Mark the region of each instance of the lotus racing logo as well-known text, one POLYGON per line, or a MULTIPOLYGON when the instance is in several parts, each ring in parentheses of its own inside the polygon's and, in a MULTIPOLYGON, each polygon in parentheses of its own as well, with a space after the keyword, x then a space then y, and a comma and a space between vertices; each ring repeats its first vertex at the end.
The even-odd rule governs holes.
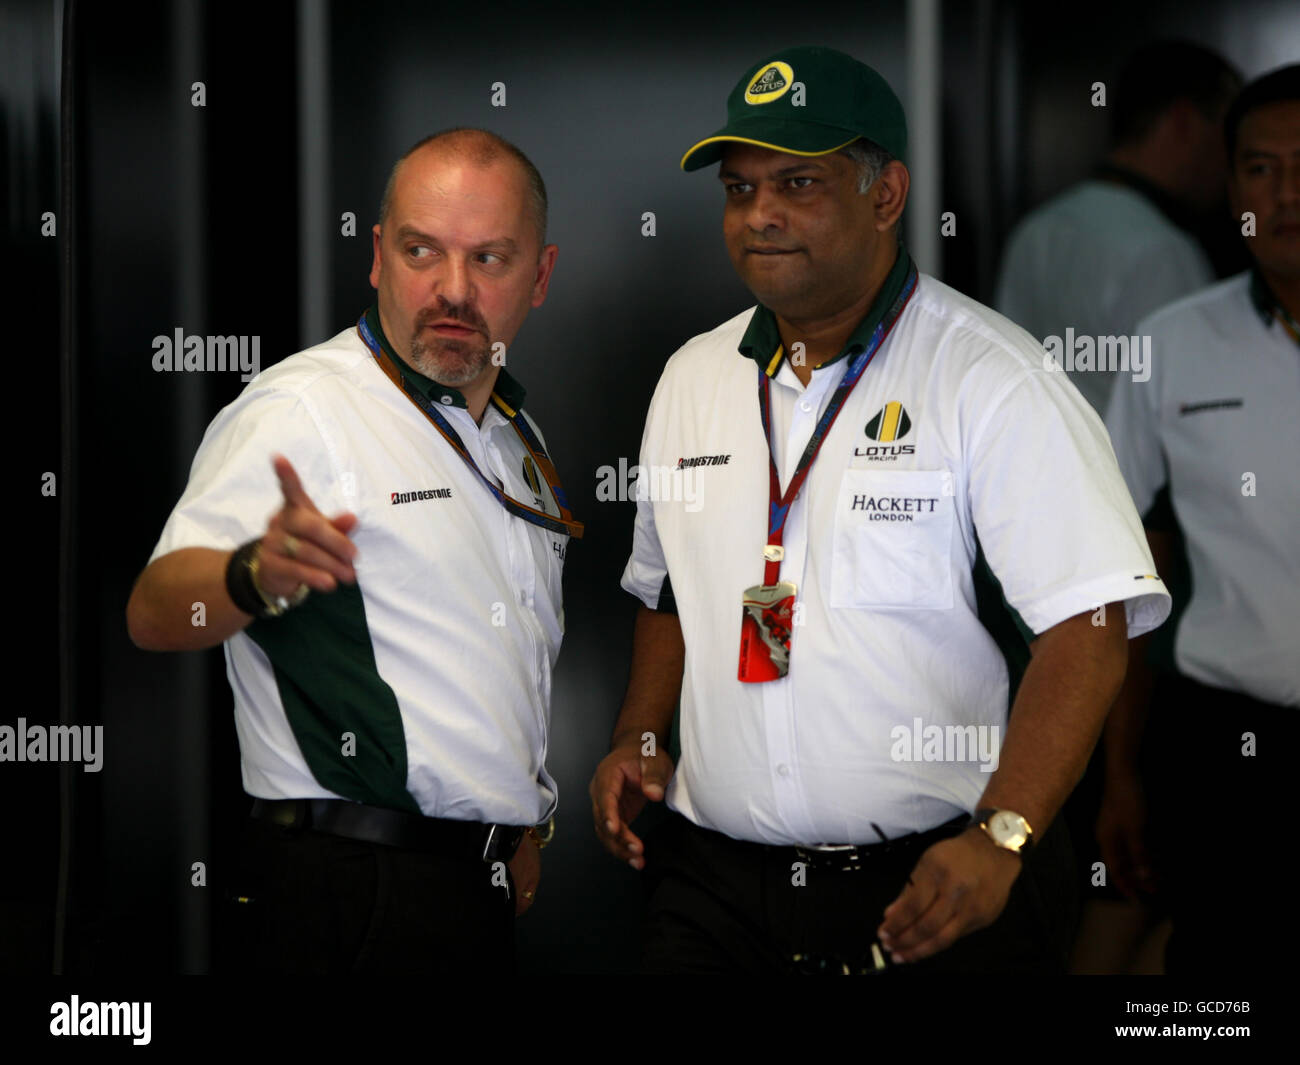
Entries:
POLYGON ((855 457, 864 457, 871 461, 893 461, 900 456, 914 454, 916 448, 910 444, 896 444, 895 442, 908 434, 912 426, 911 418, 900 402, 890 401, 867 422, 864 432, 867 437, 879 444, 856 448, 854 452, 855 457))

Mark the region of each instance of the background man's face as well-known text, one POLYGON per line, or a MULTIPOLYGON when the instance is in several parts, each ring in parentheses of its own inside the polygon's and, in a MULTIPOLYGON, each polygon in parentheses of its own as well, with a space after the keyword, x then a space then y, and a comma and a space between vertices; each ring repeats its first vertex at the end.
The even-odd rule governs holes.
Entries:
POLYGON ((1236 149, 1229 184, 1230 199, 1234 216, 1240 222, 1242 212, 1253 211, 1256 222, 1256 236, 1245 238, 1248 249, 1262 267, 1289 279, 1300 278, 1300 101, 1281 101, 1252 109, 1239 123, 1236 149))
POLYGON ((803 157, 743 144, 730 144, 724 149, 719 173, 726 195, 723 226, 728 251, 737 273, 758 300, 787 321, 812 320, 836 314, 859 298, 876 246, 881 239, 893 239, 892 233, 878 234, 874 226, 870 195, 859 194, 857 165, 839 153, 815 157, 803 157))
POLYGON ((374 259, 370 279, 377 291, 383 325, 395 350, 421 373, 443 385, 458 388, 472 383, 491 368, 493 342, 512 343, 530 308, 543 302, 554 258, 553 245, 544 256, 528 205, 526 180, 519 167, 504 157, 485 167, 426 148, 407 159, 398 174, 387 223, 374 227, 374 259))

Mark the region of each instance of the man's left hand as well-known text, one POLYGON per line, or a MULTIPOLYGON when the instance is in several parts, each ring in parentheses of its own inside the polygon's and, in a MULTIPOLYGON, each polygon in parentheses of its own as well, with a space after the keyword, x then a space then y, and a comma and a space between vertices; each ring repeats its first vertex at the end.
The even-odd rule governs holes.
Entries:
POLYGON ((540 850, 530 833, 525 833, 514 857, 509 861, 508 866, 515 885, 516 898, 515 917, 520 916, 531 907, 540 879, 541 867, 540 850))
POLYGON ((882 946, 889 950, 894 961, 915 962, 945 949, 962 936, 991 924, 1003 911, 1012 885, 1021 870, 1021 857, 993 843, 979 826, 972 826, 959 835, 936 843, 924 852, 912 872, 910 881, 895 901, 886 908, 878 933, 882 946))

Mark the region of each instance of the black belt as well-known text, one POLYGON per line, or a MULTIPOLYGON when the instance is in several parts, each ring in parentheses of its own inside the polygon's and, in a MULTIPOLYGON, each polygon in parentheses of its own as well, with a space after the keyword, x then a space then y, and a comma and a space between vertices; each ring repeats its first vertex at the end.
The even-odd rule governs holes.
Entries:
POLYGON ((277 800, 255 799, 251 816, 288 828, 313 830, 361 841, 408 849, 443 852, 487 862, 512 860, 528 826, 513 826, 434 818, 337 799, 305 799, 277 800))
POLYGON ((793 850, 799 860, 814 868, 846 872, 858 871, 869 866, 871 862, 891 854, 922 849, 939 840, 956 834, 972 823, 970 815, 962 814, 943 824, 932 829, 872 844, 799 846, 784 849, 793 850))

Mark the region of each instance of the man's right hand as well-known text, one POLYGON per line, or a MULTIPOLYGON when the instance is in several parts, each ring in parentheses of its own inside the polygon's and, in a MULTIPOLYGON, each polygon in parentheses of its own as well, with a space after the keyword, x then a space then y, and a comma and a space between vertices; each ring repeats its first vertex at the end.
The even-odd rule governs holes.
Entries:
POLYGON ((1146 842, 1147 810, 1143 786, 1136 772, 1112 773, 1106 780, 1096 825, 1096 834, 1102 859, 1114 885, 1124 896, 1131 899, 1153 894, 1158 886, 1146 842))
POLYGON ((319 511, 306 493, 291 463, 283 455, 274 455, 273 462, 285 503, 271 519, 261 541, 258 584, 269 597, 291 597, 302 583, 319 592, 333 592, 339 582, 355 583, 356 576, 353 564, 358 549, 346 535, 357 526, 358 518, 349 511, 328 519, 319 511))
POLYGON ((674 769, 672 758, 657 743, 654 756, 642 755, 642 743, 639 739, 614 748, 599 764, 589 786, 596 834, 609 852, 639 871, 645 867, 643 842, 631 831, 630 825, 644 807, 646 801, 662 801, 674 769))
MULTIPOLYGON (((137 579, 127 605, 127 629, 133 644, 145 651, 193 651, 214 647, 246 628, 253 618, 232 601, 225 581, 233 550, 184 546, 153 559, 137 579), (206 607, 201 620, 195 620, 198 605, 206 607)), ((356 582, 354 564, 358 550, 347 535, 358 525, 358 518, 348 511, 330 519, 323 516, 308 497, 291 463, 279 454, 271 459, 283 497, 283 507, 272 516, 260 543, 258 584, 267 598, 293 598, 301 585, 322 592, 334 591, 340 582, 356 582)))

